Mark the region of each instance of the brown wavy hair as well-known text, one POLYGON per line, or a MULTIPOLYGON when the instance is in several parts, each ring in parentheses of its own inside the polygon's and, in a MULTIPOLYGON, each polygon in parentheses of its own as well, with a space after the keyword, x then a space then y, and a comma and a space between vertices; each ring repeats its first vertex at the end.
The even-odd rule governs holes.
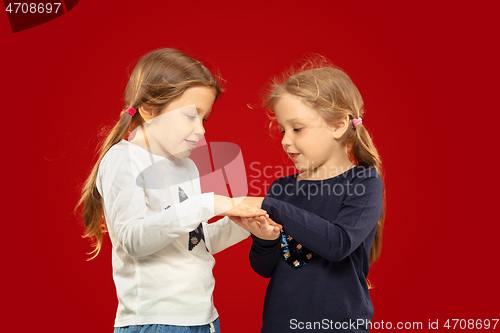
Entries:
MULTIPOLYGON (((267 110, 270 121, 270 129, 274 132, 277 127, 276 119, 273 109, 277 99, 287 93, 298 96, 320 114, 327 123, 335 123, 348 116, 350 120, 365 116, 365 110, 363 100, 360 93, 348 75, 339 68, 335 66, 324 57, 316 55, 299 61, 288 70, 273 79, 263 96, 264 106, 267 110)), ((342 138, 343 143, 347 145, 349 157, 354 164, 375 169, 383 180, 384 178, 381 160, 369 133, 363 124, 350 126, 342 138)), ((375 236, 369 256, 370 265, 380 257, 382 241, 382 233, 385 217, 385 187, 384 185, 383 200, 383 213, 378 222, 375 236)))
POLYGON ((101 145, 99 156, 97 161, 81 189, 81 196, 75 208, 75 212, 82 206, 81 216, 86 230, 83 237, 91 239, 95 241, 92 245, 95 249, 88 254, 93 255, 89 260, 94 258, 99 254, 103 239, 103 233, 107 232, 101 198, 96 186, 96 181, 99 165, 104 156, 111 147, 126 137, 132 130, 141 125, 144 121, 139 112, 132 116, 124 111, 130 107, 136 109, 140 106, 147 105, 157 114, 171 102, 182 95, 187 88, 197 86, 213 87, 216 92, 216 100, 222 89, 212 73, 200 62, 177 50, 169 48, 165 48, 153 51, 145 55, 139 60, 130 76, 124 95, 125 103, 118 120, 101 145))

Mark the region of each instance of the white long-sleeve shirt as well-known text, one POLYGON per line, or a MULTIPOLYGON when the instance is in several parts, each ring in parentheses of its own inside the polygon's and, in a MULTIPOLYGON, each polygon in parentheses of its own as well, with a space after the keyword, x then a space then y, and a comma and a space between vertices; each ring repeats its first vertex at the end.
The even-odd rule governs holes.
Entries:
POLYGON ((102 197, 104 213, 112 245, 112 257, 113 275, 119 303, 114 327, 133 325, 162 324, 187 326, 208 324, 218 317, 212 297, 215 282, 212 272, 215 261, 212 255, 248 237, 249 233, 225 217, 216 222, 208 224, 208 220, 214 216, 214 193, 201 193, 198 169, 190 159, 176 159, 172 162, 166 158, 155 155, 132 143, 123 140, 116 144, 106 153, 99 166, 97 180, 97 188, 102 197), (205 242, 193 240, 197 244, 189 249, 190 233, 202 223, 205 242), (180 202, 180 193, 187 195, 187 200, 180 202))

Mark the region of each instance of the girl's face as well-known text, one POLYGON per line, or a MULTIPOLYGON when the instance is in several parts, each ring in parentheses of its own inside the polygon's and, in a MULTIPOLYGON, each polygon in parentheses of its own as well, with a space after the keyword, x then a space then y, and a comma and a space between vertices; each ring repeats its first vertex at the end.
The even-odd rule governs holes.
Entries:
POLYGON ((334 172, 338 165, 345 164, 345 159, 339 160, 344 150, 346 158, 347 156, 346 151, 336 138, 338 135, 331 126, 327 125, 319 113, 304 103, 300 97, 287 93, 278 99, 274 106, 274 114, 283 134, 282 143, 283 148, 295 165, 299 172, 309 175, 316 175, 324 168, 326 178, 330 178, 328 173, 334 172))
POLYGON ((148 139, 155 142, 150 142, 153 153, 172 159, 174 157, 182 159, 187 158, 195 147, 198 141, 203 138, 205 131, 203 124, 207 119, 210 113, 216 97, 215 89, 211 87, 200 86, 198 87, 190 87, 178 98, 169 104, 155 117, 150 120, 147 132, 148 139))

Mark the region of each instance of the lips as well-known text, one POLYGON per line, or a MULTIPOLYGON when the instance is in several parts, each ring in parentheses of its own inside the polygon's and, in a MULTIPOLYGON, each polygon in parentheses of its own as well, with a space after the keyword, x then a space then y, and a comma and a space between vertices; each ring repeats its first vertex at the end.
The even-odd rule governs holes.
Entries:
POLYGON ((195 149, 197 143, 196 141, 186 140, 185 140, 187 144, 190 149, 195 149))
POLYGON ((299 153, 288 153, 288 154, 292 160, 293 161, 295 162, 298 158, 298 156, 301 154, 299 153))

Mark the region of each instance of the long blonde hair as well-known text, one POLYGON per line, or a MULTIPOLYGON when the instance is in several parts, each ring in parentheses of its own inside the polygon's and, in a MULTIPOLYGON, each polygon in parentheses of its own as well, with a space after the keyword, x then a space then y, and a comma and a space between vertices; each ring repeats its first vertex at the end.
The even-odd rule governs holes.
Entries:
POLYGON ((82 205, 82 216, 85 228, 84 238, 89 238, 95 241, 92 245, 95 249, 88 254, 94 255, 88 260, 95 258, 99 254, 106 228, 101 198, 96 186, 96 182, 99 164, 109 149, 128 135, 131 130, 141 125, 144 121, 138 111, 132 116, 124 111, 130 107, 136 109, 142 105, 148 105, 155 113, 159 112, 172 101, 181 95, 187 88, 195 86, 206 86, 215 88, 217 98, 221 92, 221 87, 210 71, 200 62, 175 49, 166 48, 153 51, 143 56, 136 65, 130 77, 125 90, 125 105, 116 124, 105 139, 100 149, 99 157, 90 174, 81 189, 81 196, 76 206, 75 211, 82 205))
MULTIPOLYGON (((351 119, 363 118, 365 112, 363 100, 357 88, 346 73, 332 64, 322 56, 303 60, 273 80, 264 98, 265 106, 271 119, 270 128, 274 128, 276 124, 273 107, 278 98, 287 93, 300 97, 321 115, 326 122, 335 123, 347 116, 351 119)), ((343 142, 348 146, 349 158, 357 165, 375 169, 383 181, 382 163, 376 148, 366 128, 361 124, 357 126, 350 126, 343 137, 343 142)), ((380 256, 382 241, 382 233, 385 217, 385 188, 384 186, 383 201, 383 213, 378 222, 375 236, 369 256, 370 264, 376 261, 380 256)))

